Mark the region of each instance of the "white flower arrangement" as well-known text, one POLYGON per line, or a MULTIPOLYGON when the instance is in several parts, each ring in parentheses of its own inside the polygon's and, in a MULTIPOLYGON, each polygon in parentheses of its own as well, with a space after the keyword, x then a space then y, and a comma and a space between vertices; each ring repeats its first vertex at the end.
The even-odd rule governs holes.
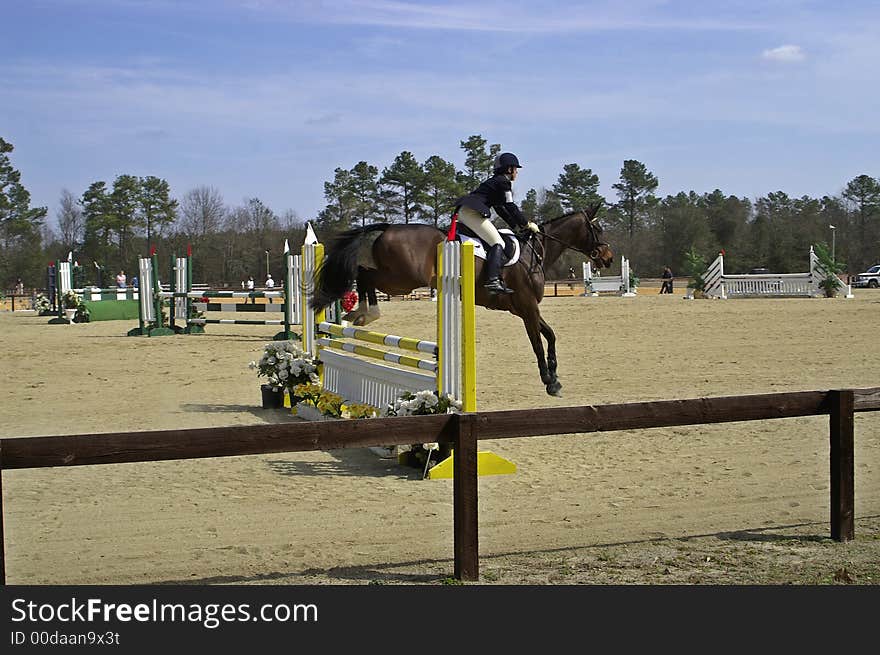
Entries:
POLYGON ((311 355, 301 350, 297 343, 291 340, 285 341, 276 341, 265 344, 262 356, 259 362, 254 361, 250 362, 249 367, 257 370, 258 377, 267 377, 267 383, 276 391, 283 389, 291 390, 299 384, 318 383, 317 363, 311 355))
POLYGON ((423 390, 414 393, 410 392, 405 392, 393 403, 387 406, 384 413, 385 416, 402 416, 459 413, 462 408, 462 403, 448 394, 438 395, 436 391, 430 390, 423 390))
POLYGON ((51 304, 48 297, 44 293, 39 293, 34 297, 33 308, 41 315, 51 312, 51 304))
MULTIPOLYGON (((383 415, 388 417, 461 413, 462 409, 462 402, 455 399, 449 394, 440 395, 434 390, 424 390, 416 392, 405 392, 384 410, 383 415)), ((400 446, 403 461, 410 465, 424 465, 423 478, 426 474, 431 463, 433 451, 437 451, 437 457, 435 461, 448 455, 448 446, 441 447, 439 443, 431 442, 405 446, 400 446)))

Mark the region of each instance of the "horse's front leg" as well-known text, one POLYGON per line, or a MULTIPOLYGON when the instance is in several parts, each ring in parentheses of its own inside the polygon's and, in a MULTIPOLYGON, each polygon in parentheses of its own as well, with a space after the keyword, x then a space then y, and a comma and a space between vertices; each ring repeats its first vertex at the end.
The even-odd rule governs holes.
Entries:
POLYGON ((561 385, 556 377, 555 369, 556 365, 555 360, 555 335, 552 348, 553 356, 553 370, 551 370, 546 359, 542 340, 542 322, 539 314, 535 312, 522 317, 526 330, 534 352, 536 356, 542 382, 545 384, 546 390, 549 395, 560 395, 561 385))
POLYGON ((556 340, 555 333, 542 317, 540 317, 540 331, 547 343, 547 362, 548 370, 552 378, 556 380, 558 385, 557 390, 561 389, 561 383, 558 383, 557 374, 557 367, 558 365, 556 353, 556 340))

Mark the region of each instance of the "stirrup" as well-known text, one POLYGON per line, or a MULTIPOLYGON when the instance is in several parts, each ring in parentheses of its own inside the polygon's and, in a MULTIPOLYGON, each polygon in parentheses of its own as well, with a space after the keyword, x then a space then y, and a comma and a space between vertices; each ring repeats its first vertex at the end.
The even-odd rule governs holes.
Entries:
POLYGON ((484 288, 492 294, 510 294, 515 293, 513 289, 508 288, 500 278, 494 278, 489 280, 484 284, 484 288))

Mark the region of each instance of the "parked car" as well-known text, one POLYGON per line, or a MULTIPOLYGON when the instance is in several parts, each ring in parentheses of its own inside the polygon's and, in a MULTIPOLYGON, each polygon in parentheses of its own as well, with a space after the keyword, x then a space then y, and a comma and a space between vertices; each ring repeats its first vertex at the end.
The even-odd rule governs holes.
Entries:
POLYGON ((880 264, 871 267, 865 272, 858 275, 853 279, 852 284, 853 287, 863 287, 876 288, 880 287, 880 264))
POLYGON ((751 275, 763 275, 770 274, 770 270, 767 268, 762 267, 758 268, 754 268, 749 271, 750 276, 751 275))

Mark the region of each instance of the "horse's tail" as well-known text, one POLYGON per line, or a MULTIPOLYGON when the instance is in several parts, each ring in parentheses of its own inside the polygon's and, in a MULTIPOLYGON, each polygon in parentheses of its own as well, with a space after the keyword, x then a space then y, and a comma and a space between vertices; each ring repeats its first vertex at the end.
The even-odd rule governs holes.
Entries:
POLYGON ((352 289, 357 279, 358 269, 358 256, 362 238, 368 233, 385 230, 390 225, 386 223, 376 223, 367 226, 346 231, 338 234, 330 241, 323 261, 316 272, 314 294, 310 303, 311 309, 318 310, 324 308, 337 299, 341 299, 346 292, 352 289))

